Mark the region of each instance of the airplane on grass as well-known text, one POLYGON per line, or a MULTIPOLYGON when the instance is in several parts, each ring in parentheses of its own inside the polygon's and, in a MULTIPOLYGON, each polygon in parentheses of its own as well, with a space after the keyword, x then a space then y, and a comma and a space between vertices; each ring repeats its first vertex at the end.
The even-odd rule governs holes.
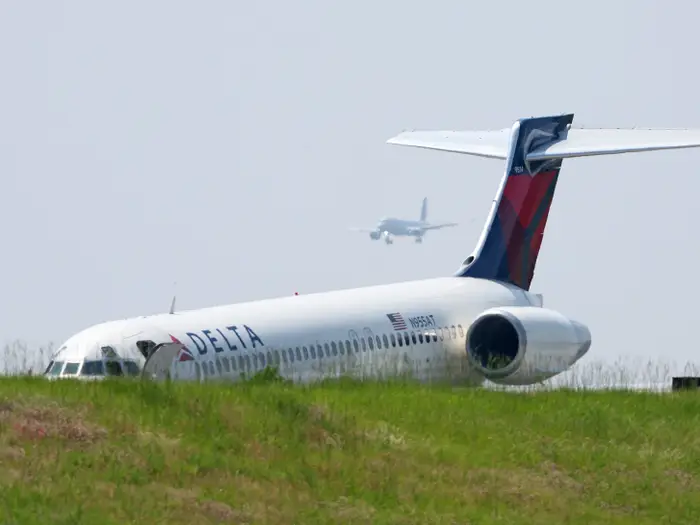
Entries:
POLYGON ((351 228, 350 230, 368 233, 372 240, 377 240, 383 237, 386 244, 393 244, 393 236, 407 236, 414 237, 416 243, 421 243, 424 235, 427 231, 441 229, 447 227, 457 226, 457 223, 453 223, 431 224, 427 222, 427 196, 422 202, 420 217, 418 221, 387 217, 381 218, 374 229, 351 228))
POLYGON ((446 379, 461 385, 480 385, 487 381, 503 385, 532 385, 551 378, 570 368, 590 350, 591 334, 587 326, 543 305, 541 296, 530 289, 548 215, 564 158, 670 149, 700 146, 700 130, 571 129, 573 114, 519 119, 511 128, 495 131, 437 132, 422 131, 405 132, 387 141, 391 144, 427 148, 505 160, 505 171, 477 245, 452 276, 270 299, 113 321, 95 325, 67 339, 47 369, 48 377, 93 377, 124 364, 140 360, 142 377, 193 380, 240 380, 273 364, 282 377, 301 382, 346 375, 362 378, 408 374, 419 380, 446 379))

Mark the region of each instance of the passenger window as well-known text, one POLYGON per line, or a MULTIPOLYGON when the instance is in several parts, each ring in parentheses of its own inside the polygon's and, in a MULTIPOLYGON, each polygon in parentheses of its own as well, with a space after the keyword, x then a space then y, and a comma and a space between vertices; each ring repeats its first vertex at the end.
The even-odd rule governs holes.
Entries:
POLYGON ((452 325, 451 328, 451 335, 453 339, 456 339, 457 335, 456 333, 456 329, 455 325, 452 325))
POLYGON ((337 346, 335 341, 334 340, 331 344, 332 355, 335 356, 339 355, 338 354, 337 346))
POLYGON ((273 366, 273 357, 271 352, 269 350, 267 353, 267 365, 269 366, 273 366))
POLYGON ((379 335, 377 335, 376 338, 376 347, 377 349, 381 349, 382 344, 381 339, 379 335))
POLYGON ((418 335, 418 340, 420 344, 423 344, 424 342, 424 338, 423 333, 419 332, 418 335))
POLYGON ((365 352, 367 351, 367 347, 365 337, 362 337, 361 339, 361 343, 362 351, 365 352))
POLYGON ((267 363, 266 362, 265 354, 261 352, 260 351, 259 356, 260 369, 264 369, 265 368, 267 363))
POLYGON ((122 376, 123 374, 122 368, 119 362, 115 361, 107 361, 105 365, 106 367, 106 372, 108 376, 122 376))
POLYGON ((374 350, 374 338, 370 336, 367 339, 368 347, 369 345, 369 350, 372 351, 374 350))
POLYGON ((103 361, 85 361, 81 370, 81 375, 88 376, 100 376, 104 375, 104 370, 103 361))
MULTIPOLYGON (((403 347, 403 340, 402 335, 400 332, 396 337, 398 342, 398 346, 401 347, 403 347)), ((393 338, 393 333, 392 336, 393 338)))
POLYGON ((444 329, 445 338, 449 340, 450 338, 450 334, 449 329, 450 328, 446 327, 444 329))
POLYGON ((382 337, 385 349, 389 347, 389 342, 388 338, 386 334, 385 333, 382 337))
POLYGON ((318 344, 316 345, 318 358, 319 360, 323 358, 324 357, 322 348, 320 344, 318 344))
POLYGON ((316 359, 317 355, 316 354, 316 350, 314 345, 310 345, 309 347, 310 353, 312 359, 316 359))
POLYGON ((222 362, 224 370, 227 374, 230 373, 230 367, 229 358, 227 357, 223 357, 222 360, 222 362))
POLYGON ((63 371, 63 375, 76 375, 80 366, 80 363, 67 363, 63 371))
POLYGON ((301 362, 302 358, 300 347, 296 347, 296 359, 301 362))
POLYGON ((281 363, 281 359, 280 354, 278 350, 274 350, 274 361, 277 366, 279 366, 281 363))
POLYGON ((463 328, 461 324, 460 325, 459 323, 458 328, 459 337, 462 338, 464 337, 464 333, 463 328))
POLYGON ((438 340, 437 330, 433 330, 432 335, 433 338, 433 342, 437 342, 438 340))
POLYGON ((410 346, 410 341, 408 332, 404 332, 404 341, 406 346, 410 346))
POLYGON ((221 360, 217 358, 218 359, 215 359, 216 370, 217 370, 219 376, 223 375, 223 372, 221 360))
POLYGON ((308 360, 309 359, 309 355, 308 348, 305 346, 302 347, 303 356, 304 360, 308 360))
POLYGON ((392 347, 396 347, 396 339, 394 333, 390 334, 391 345, 392 347))
POLYGON ((413 331, 410 333, 413 344, 416 345, 417 343, 416 335, 413 331))
POLYGON ((201 381, 201 367, 199 362, 195 362, 195 370, 197 381, 201 381))
POLYGON ((242 356, 238 356, 238 368, 240 372, 244 372, 245 370, 245 364, 244 357, 242 356))
POLYGON ((444 339, 443 329, 441 328, 439 328, 439 337, 440 341, 443 341, 444 339))
POLYGON ((244 356, 245 370, 246 372, 250 372, 251 370, 251 362, 249 354, 244 356))
POLYGON ((291 349, 288 350, 289 358, 290 363, 294 363, 295 359, 293 349, 289 348, 291 349))
POLYGON ((203 363, 202 366, 202 371, 204 376, 207 377, 209 374, 209 370, 206 363, 203 363))
POLYGON ((126 372, 126 375, 131 376, 138 376, 140 373, 140 369, 139 365, 135 362, 130 360, 125 360, 123 364, 126 372))
POLYGON ((258 354, 257 353, 253 353, 252 356, 253 366, 254 370, 258 370, 259 366, 258 358, 258 354))
POLYGON ((237 362, 236 357, 232 357, 231 360, 231 370, 234 372, 238 371, 237 370, 237 362))
POLYGON ((359 345, 357 339, 353 339, 353 345, 355 352, 355 353, 359 353, 359 345))
POLYGON ((351 344, 349 340, 346 340, 345 343, 346 351, 348 355, 351 355, 352 353, 352 349, 351 344))
POLYGON ((340 341, 339 340, 338 345, 339 352, 341 356, 345 355, 345 349, 344 345, 342 341, 340 341))
POLYGON ((59 375, 60 374, 63 367, 64 363, 63 361, 57 361, 53 363, 53 366, 50 371, 50 375, 55 376, 59 375))

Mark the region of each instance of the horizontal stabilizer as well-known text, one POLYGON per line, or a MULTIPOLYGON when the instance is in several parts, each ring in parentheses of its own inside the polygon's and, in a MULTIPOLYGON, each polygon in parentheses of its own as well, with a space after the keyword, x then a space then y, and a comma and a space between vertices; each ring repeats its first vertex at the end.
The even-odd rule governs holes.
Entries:
MULTIPOLYGON (((613 128, 587 129, 573 128, 564 131, 558 136, 525 154, 525 161, 535 161, 551 159, 613 154, 696 147, 700 147, 700 129, 617 129, 613 128)), ((490 131, 406 131, 386 141, 390 144, 453 152, 491 158, 506 159, 510 148, 512 128, 490 131)))
POLYGON ((462 153, 483 157, 505 159, 508 151, 511 129, 507 129, 488 131, 405 131, 386 142, 391 144, 462 153))
POLYGON ((566 138, 533 150, 525 157, 529 161, 542 160, 554 158, 565 158, 598 155, 614 154, 695 147, 700 147, 700 130, 696 129, 570 129, 566 138))

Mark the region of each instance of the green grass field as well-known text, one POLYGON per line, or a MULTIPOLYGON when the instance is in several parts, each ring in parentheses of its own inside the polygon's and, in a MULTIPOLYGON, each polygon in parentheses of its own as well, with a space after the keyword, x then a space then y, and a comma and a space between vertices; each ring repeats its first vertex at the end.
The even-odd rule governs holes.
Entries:
POLYGON ((307 387, 279 383, 215 384, 157 384, 123 380, 97 383, 11 378, 0 379, 0 524, 251 523, 288 524, 336 523, 457 524, 700 524, 700 394, 692 392, 670 394, 555 391, 524 394, 392 383, 343 382, 307 387))

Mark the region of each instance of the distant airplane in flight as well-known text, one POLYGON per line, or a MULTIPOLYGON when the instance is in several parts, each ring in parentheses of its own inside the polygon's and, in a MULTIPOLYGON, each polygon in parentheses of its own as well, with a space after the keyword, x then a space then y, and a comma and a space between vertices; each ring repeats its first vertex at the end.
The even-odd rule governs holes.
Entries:
POLYGON ((453 223, 431 224, 427 222, 427 197, 423 199, 421 210, 420 219, 416 221, 387 217, 381 218, 376 227, 373 229, 351 228, 351 230, 369 233, 371 240, 377 240, 383 237, 386 244, 393 244, 393 236, 407 236, 414 237, 416 243, 421 243, 423 237, 428 230, 435 230, 447 227, 457 226, 457 223, 453 223))

